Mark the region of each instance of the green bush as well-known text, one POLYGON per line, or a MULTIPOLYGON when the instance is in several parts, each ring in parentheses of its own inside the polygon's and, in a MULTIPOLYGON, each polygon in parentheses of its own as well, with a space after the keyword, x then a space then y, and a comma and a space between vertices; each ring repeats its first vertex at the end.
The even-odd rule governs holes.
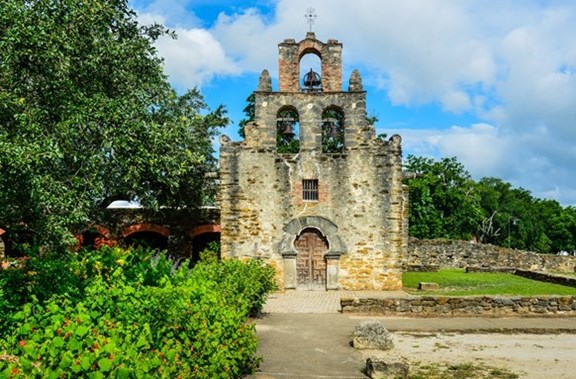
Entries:
POLYGON ((70 255, 41 254, 38 248, 23 246, 27 257, 11 261, 10 267, 0 270, 0 308, 0 337, 9 331, 13 325, 10 315, 18 311, 26 303, 35 298, 41 303, 56 295, 61 295, 65 294, 71 298, 78 299, 82 297, 82 280, 69 269, 74 257, 70 255))
POLYGON ((244 262, 237 260, 224 260, 218 263, 207 263, 201 262, 196 265, 192 271, 192 277, 197 278, 201 282, 214 283, 228 300, 230 302, 234 303, 237 308, 242 309, 248 314, 254 316, 259 315, 266 300, 266 296, 277 289, 277 286, 274 278, 275 272, 273 268, 258 260, 251 260, 244 262))
POLYGON ((143 285, 157 286, 160 280, 172 274, 174 270, 174 262, 164 253, 159 253, 154 250, 142 247, 136 247, 125 249, 118 247, 113 247, 103 246, 97 250, 82 250, 74 255, 74 262, 71 268, 77 276, 85 280, 89 280, 92 278, 102 278, 107 281, 109 277, 118 267, 123 267, 123 273, 128 281, 134 281, 141 276, 143 280, 143 285))
POLYGON ((41 306, 37 303, 27 305, 15 316, 20 325, 8 338, 0 343, 0 376, 19 378, 35 377, 138 378, 231 378, 240 377, 253 371, 259 362, 254 358, 257 342, 253 325, 246 322, 246 315, 237 309, 209 283, 201 283, 191 277, 185 279, 180 276, 180 283, 174 284, 168 279, 163 280, 158 287, 144 286, 142 280, 128 284, 120 268, 109 277, 110 283, 97 278, 86 289, 86 299, 75 304, 66 297, 56 297, 41 306))
POLYGON ((214 261, 197 264, 191 271, 185 263, 176 271, 172 262, 166 255, 143 249, 123 250, 113 247, 95 251, 83 251, 60 261, 53 256, 46 256, 47 261, 34 263, 39 279, 60 270, 66 279, 61 286, 49 282, 46 290, 37 279, 26 278, 28 265, 4 271, 0 277, 0 284, 15 283, 28 283, 30 287, 19 292, 17 285, 0 287, 0 312, 13 322, 13 328, 5 330, 0 341, 0 377, 26 378, 33 377, 53 378, 70 377, 99 378, 107 377, 126 378, 237 378, 254 371, 259 361, 255 356, 257 341, 253 325, 248 322, 248 315, 260 312, 267 294, 275 289, 274 270, 258 261, 241 262, 236 260, 214 261))

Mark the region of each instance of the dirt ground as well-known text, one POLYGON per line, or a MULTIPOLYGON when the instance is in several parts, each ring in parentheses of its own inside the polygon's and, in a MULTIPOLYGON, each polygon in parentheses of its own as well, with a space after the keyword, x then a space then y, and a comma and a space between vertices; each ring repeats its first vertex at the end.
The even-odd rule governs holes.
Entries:
POLYGON ((483 363, 490 366, 507 369, 519 375, 520 378, 539 379, 574 378, 576 369, 576 334, 480 334, 432 333, 394 333, 394 352, 406 357, 412 362, 432 363, 445 362, 453 364, 470 363, 483 363))

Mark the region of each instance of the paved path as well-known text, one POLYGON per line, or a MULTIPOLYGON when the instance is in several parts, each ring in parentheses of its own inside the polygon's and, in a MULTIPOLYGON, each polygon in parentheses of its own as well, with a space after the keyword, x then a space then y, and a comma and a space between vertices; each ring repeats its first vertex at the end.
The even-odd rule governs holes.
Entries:
POLYGON ((559 330, 576 335, 576 318, 427 318, 374 317, 339 313, 339 297, 378 296, 402 296, 402 293, 305 292, 293 291, 271 296, 264 309, 268 313, 256 321, 256 327, 259 338, 258 354, 264 358, 257 374, 249 378, 256 379, 289 379, 316 378, 347 379, 366 378, 362 372, 365 364, 361 354, 349 346, 355 325, 364 319, 380 319, 389 331, 452 332, 517 332, 552 333, 559 330))
POLYGON ((402 291, 287 291, 283 293, 276 293, 269 296, 268 300, 263 309, 264 313, 336 313, 341 311, 340 302, 340 298, 363 298, 367 297, 374 298, 399 297, 409 295, 402 291))

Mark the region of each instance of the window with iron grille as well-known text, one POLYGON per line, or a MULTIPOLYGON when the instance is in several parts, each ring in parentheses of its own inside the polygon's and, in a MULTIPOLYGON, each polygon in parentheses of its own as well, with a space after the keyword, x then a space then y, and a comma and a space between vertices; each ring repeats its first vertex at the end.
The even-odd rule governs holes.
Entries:
POLYGON ((304 179, 302 185, 303 183, 303 200, 306 201, 318 201, 318 180, 316 179, 304 179))

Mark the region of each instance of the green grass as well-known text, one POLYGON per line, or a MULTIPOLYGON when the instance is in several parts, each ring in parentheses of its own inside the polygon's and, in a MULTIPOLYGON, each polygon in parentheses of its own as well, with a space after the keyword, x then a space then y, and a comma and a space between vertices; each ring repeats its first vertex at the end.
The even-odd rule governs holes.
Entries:
POLYGON ((421 295, 471 296, 488 295, 529 296, 544 295, 569 295, 576 296, 576 288, 532 280, 511 274, 497 273, 466 273, 464 269, 443 269, 436 272, 407 272, 403 273, 403 284, 404 290, 412 294, 421 295), (421 291, 417 289, 419 282, 433 282, 439 284, 440 289, 433 291, 421 291))

